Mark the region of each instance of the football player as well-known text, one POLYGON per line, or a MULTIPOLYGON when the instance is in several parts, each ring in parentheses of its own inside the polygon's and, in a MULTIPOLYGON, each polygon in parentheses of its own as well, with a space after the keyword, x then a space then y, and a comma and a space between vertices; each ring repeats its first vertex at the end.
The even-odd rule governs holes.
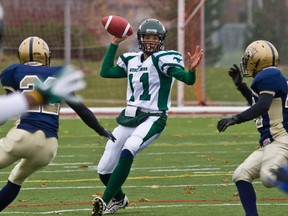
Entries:
POLYGON ((288 92, 287 79, 281 71, 277 67, 279 60, 278 51, 270 42, 263 40, 258 40, 251 43, 246 49, 242 57, 241 68, 244 77, 254 77, 253 81, 251 85, 252 95, 252 106, 246 110, 229 118, 222 118, 217 125, 218 132, 224 132, 229 126, 242 123, 254 119, 260 135, 260 148, 255 151, 244 160, 244 162, 237 167, 233 174, 233 180, 236 184, 241 202, 247 215, 255 216, 258 215, 256 204, 256 195, 252 184, 253 180, 260 178, 264 186, 269 188, 277 186, 277 178, 275 170, 283 166, 287 165, 288 151, 288 147, 287 143, 288 137, 288 119, 287 96, 288 92))
POLYGON ((80 98, 75 97, 74 92, 79 90, 85 87, 85 83, 83 79, 83 74, 81 71, 73 70, 73 67, 68 66, 64 67, 64 71, 60 71, 59 78, 56 79, 48 85, 44 85, 40 83, 37 84, 37 88, 32 91, 28 92, 24 94, 19 93, 19 92, 0 97, 0 125, 6 122, 8 119, 20 114, 21 114, 30 108, 40 105, 56 98, 61 98, 67 101, 73 101, 74 103, 78 103, 80 98))
MULTIPOLYGON (((17 196, 21 188, 22 183, 32 174, 41 168, 45 167, 55 158, 58 145, 57 136, 59 123, 60 100, 56 100, 50 103, 33 107, 21 116, 16 126, 11 129, 6 136, 0 140, 0 168, 4 168, 12 164, 20 159, 20 162, 14 167, 9 176, 7 184, 0 190, 0 211, 7 207, 17 196)), ((63 66, 54 67, 50 67, 50 51, 46 42, 39 37, 33 36, 25 39, 19 46, 18 53, 20 64, 14 64, 6 68, 1 75, 1 81, 4 88, 8 94, 14 92, 18 91, 24 94, 33 90, 35 83, 42 83, 43 91, 48 90, 46 87, 57 78, 57 72, 63 69, 63 66)), ((101 136, 105 137, 114 141, 115 139, 111 133, 100 125, 97 119, 94 115, 84 104, 79 101, 76 104, 74 100, 66 102, 80 117, 88 126, 101 136)))
POLYGON ((120 38, 113 38, 104 58, 101 71, 101 76, 107 78, 127 78, 127 91, 126 96, 127 106, 116 119, 119 125, 114 129, 113 134, 117 140, 114 142, 108 141, 104 152, 97 167, 100 179, 106 187, 102 197, 97 196, 93 201, 93 205, 92 216, 98 216, 104 214, 111 214, 128 205, 128 198, 121 188, 128 176, 135 156, 160 136, 165 127, 167 119, 167 113, 171 104, 171 90, 175 79, 190 85, 194 84, 196 77, 195 69, 198 66, 204 52, 198 45, 194 54, 192 56, 188 51, 188 71, 185 71, 183 59, 182 55, 178 52, 173 50, 164 51, 164 43, 166 35, 166 30, 163 24, 159 20, 153 19, 148 19, 140 24, 137 34, 140 52, 130 52, 122 54, 118 59, 116 67, 114 64, 114 59, 120 42, 124 41, 128 37, 120 38))

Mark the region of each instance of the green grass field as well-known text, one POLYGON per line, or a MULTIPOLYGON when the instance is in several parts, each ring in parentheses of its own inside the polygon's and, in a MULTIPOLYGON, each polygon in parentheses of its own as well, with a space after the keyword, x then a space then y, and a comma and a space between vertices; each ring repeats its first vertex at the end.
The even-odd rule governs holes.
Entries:
MULTIPOLYGON (((170 216, 175 215, 184 216, 188 215, 199 216, 243 216, 244 212, 240 203, 236 188, 230 179, 234 170, 252 151, 258 147, 257 141, 259 136, 252 122, 234 126, 230 128, 223 134, 219 134, 216 129, 216 124, 220 117, 192 117, 170 117, 166 129, 160 138, 153 143, 136 157, 130 175, 123 188, 130 200, 130 206, 124 210, 119 211, 116 215, 151 216, 170 216)), ((91 202, 93 195, 102 193, 104 189, 95 170, 105 146, 105 140, 101 138, 77 119, 61 119, 58 156, 49 166, 31 176, 28 181, 23 184, 22 190, 16 200, 0 214, 7 215, 19 215, 23 216, 40 215, 46 215, 89 216, 91 212, 91 202)), ((259 212, 261 216, 282 216, 287 214, 287 195, 277 189, 267 189, 257 180, 254 184, 257 195, 259 212)), ((107 128, 111 130, 116 124, 114 118, 101 118, 100 122, 107 128)), ((6 183, 11 167, 1 170, 1 186, 6 183)), ((14 122, 9 122, 0 127, 0 134, 2 138, 14 122)))

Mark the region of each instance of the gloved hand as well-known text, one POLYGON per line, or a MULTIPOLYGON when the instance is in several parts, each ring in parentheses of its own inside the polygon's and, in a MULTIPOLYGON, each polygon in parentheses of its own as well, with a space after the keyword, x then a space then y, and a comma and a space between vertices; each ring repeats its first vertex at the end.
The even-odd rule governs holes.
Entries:
POLYGON ((243 78, 241 74, 241 72, 239 68, 235 63, 233 66, 233 67, 230 68, 228 72, 229 76, 231 76, 235 85, 237 86, 235 87, 239 87, 243 82, 243 78))
POLYGON ((116 139, 110 131, 106 129, 102 130, 104 131, 98 133, 99 135, 105 137, 107 139, 109 139, 114 142, 116 141, 116 139))
POLYGON ((50 81, 51 82, 40 83, 36 83, 35 86, 35 91, 37 91, 43 96, 44 100, 52 103, 59 102, 61 98, 62 99, 68 102, 74 103, 78 103, 82 101, 81 100, 78 96, 74 94, 74 92, 82 89, 85 88, 86 84, 84 80, 83 79, 83 72, 79 70, 75 70, 71 65, 67 65, 59 72, 57 78, 50 81))
POLYGON ((228 127, 232 125, 240 123, 238 122, 238 118, 235 116, 233 116, 229 118, 224 118, 219 121, 217 125, 217 128, 219 132, 224 132, 227 128, 228 127))
POLYGON ((273 171, 276 176, 277 185, 279 189, 287 193, 288 193, 288 166, 284 166, 286 167, 281 167, 278 169, 274 171, 273 171))

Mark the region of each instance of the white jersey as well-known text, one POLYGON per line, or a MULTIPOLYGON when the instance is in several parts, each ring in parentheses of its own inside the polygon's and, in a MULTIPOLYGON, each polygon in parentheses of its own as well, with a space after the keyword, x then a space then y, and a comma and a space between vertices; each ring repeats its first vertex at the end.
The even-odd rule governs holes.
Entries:
POLYGON ((143 52, 135 52, 125 53, 118 58, 117 65, 122 68, 127 72, 127 91, 126 95, 127 105, 143 108, 149 110, 156 111, 160 111, 169 110, 171 103, 171 92, 173 84, 175 79, 167 74, 168 69, 171 67, 176 67, 184 69, 184 65, 182 56, 179 52, 171 50, 172 51, 160 51, 150 56, 144 61, 142 63, 141 58, 143 52))

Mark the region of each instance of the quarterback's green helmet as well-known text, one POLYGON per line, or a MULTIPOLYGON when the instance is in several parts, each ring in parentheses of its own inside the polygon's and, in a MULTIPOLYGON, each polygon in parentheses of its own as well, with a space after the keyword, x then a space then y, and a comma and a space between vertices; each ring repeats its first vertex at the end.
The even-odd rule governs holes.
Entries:
POLYGON ((151 54, 160 50, 163 50, 164 48, 164 43, 167 31, 166 30, 164 26, 159 20, 155 19, 147 19, 141 23, 138 29, 137 35, 139 46, 140 49, 144 52, 150 55, 151 54), (152 51, 148 50, 147 48, 147 44, 150 43, 156 43, 154 42, 144 41, 144 36, 147 35, 157 35, 159 38, 159 42, 154 46, 154 50, 152 51))

